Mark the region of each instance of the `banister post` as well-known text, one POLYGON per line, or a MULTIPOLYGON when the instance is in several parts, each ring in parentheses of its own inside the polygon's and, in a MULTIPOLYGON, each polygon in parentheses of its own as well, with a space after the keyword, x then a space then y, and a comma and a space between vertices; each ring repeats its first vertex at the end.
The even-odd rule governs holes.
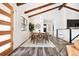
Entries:
POLYGON ((72 31, 70 27, 69 31, 70 29, 69 33, 70 33, 69 37, 70 35, 70 41, 68 42, 72 43, 72 31))

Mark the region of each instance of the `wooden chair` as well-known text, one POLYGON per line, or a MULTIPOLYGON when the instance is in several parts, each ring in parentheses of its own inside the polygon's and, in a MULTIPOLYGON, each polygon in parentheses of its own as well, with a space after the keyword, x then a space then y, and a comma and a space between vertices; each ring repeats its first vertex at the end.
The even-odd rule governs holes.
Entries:
POLYGON ((32 33, 31 38, 31 42, 38 44, 36 43, 42 43, 42 44, 47 42, 48 40, 49 42, 48 38, 48 34, 46 33, 32 33))

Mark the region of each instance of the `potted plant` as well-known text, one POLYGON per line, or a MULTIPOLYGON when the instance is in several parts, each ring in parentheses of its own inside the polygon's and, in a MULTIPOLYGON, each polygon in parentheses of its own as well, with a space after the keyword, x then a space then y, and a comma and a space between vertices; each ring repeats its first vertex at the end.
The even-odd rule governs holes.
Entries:
POLYGON ((32 32, 34 31, 34 23, 33 25, 30 21, 29 26, 29 31, 32 32))

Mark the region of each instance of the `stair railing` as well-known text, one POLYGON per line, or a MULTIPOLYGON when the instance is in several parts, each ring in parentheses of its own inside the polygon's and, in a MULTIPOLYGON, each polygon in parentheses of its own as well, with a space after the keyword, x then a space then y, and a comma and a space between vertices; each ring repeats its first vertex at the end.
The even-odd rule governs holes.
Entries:
MULTIPOLYGON (((70 27, 69 32, 69 34, 70 38, 69 43, 73 43, 71 42, 76 39, 79 35, 78 33, 73 39, 72 36, 72 29, 70 27)), ((62 30, 60 29, 56 29, 56 36, 58 40, 58 30, 62 30)))

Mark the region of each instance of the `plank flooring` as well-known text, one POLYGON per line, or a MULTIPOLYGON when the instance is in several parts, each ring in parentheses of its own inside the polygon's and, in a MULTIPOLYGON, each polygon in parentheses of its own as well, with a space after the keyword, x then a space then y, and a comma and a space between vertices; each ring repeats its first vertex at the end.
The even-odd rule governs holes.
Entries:
POLYGON ((58 40, 56 37, 50 37, 51 42, 56 46, 56 50, 60 53, 61 56, 67 56, 67 55, 66 45, 70 44, 66 41, 64 41, 64 40, 59 38, 58 40))
POLYGON ((15 52, 16 53, 12 53, 11 56, 59 56, 59 54, 56 50, 55 48, 49 47, 22 47, 18 48, 15 52), (50 52, 50 50, 51 50, 51 51, 50 52))
POLYGON ((66 45, 69 43, 61 39, 57 39, 56 37, 49 36, 49 40, 56 46, 54 47, 33 47, 35 46, 31 47, 24 47, 22 46, 15 50, 10 56, 67 56, 66 45))

